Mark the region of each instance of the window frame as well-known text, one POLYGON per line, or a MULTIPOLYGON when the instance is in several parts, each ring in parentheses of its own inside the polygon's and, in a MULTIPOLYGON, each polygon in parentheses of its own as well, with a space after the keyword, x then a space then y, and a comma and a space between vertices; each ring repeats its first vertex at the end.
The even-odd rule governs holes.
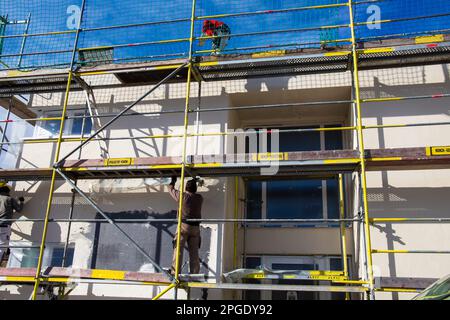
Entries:
MULTIPOLYGON (((345 124, 334 121, 329 123, 313 124, 304 124, 296 126, 292 124, 279 125, 275 126, 265 124, 260 126, 256 125, 245 128, 248 129, 260 130, 267 129, 278 129, 282 130, 288 128, 298 128, 298 129, 315 127, 320 128, 345 126, 343 125, 345 124)), ((321 219, 329 219, 328 200, 328 193, 327 180, 335 180, 333 179, 323 179, 321 188, 322 190, 322 206, 323 210, 321 219)), ((267 212, 267 190, 268 192, 267 181, 263 181, 261 191, 261 219, 268 219, 267 212)), ((339 227, 339 224, 334 224, 319 222, 308 225, 297 225, 291 224, 287 225, 279 224, 275 226, 288 227, 294 227, 298 228, 305 227, 326 227, 335 228, 339 227)), ((325 151, 327 143, 326 138, 326 131, 319 131, 320 145, 320 151, 325 151)), ((267 227, 274 227, 274 225, 270 225, 263 223, 253 223, 251 224, 247 224, 246 227, 254 228, 267 227)), ((249 181, 254 181, 257 179, 245 179, 245 189, 247 194, 249 181)), ((248 208, 246 204, 245 209, 245 217, 249 218, 248 208)), ((345 144, 345 139, 343 134, 342 136, 342 143, 343 149, 345 144)))
MULTIPOLYGON (((25 243, 21 241, 10 241, 10 247, 19 246, 22 248, 14 248, 10 249, 10 254, 9 259, 7 263, 7 268, 35 268, 36 266, 27 267, 23 266, 23 258, 25 250, 36 250, 38 254, 40 249, 35 247, 39 243, 25 243)), ((64 249, 65 245, 64 243, 47 243, 44 251, 43 260, 43 264, 42 264, 44 268, 49 267, 54 257, 54 253, 59 249, 64 249)), ((73 250, 73 258, 70 262, 66 268, 70 268, 73 266, 75 251, 75 243, 68 244, 68 250, 73 250)), ((56 267, 61 267, 60 265, 56 267)))
MULTIPOLYGON (((92 118, 85 118, 86 122, 91 121, 91 128, 89 132, 82 132, 78 134, 73 133, 74 128, 74 124, 76 119, 71 118, 65 120, 64 128, 63 137, 68 138, 78 138, 82 136, 89 137, 92 133, 94 125, 92 118)), ((48 121, 39 121, 38 119, 33 135, 33 139, 52 138, 57 138, 59 134, 59 129, 58 132, 53 134, 45 129, 45 125, 48 121)), ((61 111, 45 111, 40 118, 61 118, 61 111)), ((84 111, 76 110, 67 110, 67 116, 70 117, 84 116, 86 115, 84 111)), ((59 122, 62 120, 54 120, 59 122)))

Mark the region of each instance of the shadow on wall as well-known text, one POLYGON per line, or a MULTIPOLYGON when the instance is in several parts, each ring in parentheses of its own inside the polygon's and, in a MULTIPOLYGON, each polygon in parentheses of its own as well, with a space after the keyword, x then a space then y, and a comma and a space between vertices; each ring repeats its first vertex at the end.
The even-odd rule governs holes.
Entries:
MULTIPOLYGON (((396 188, 389 185, 386 171, 382 172, 383 184, 383 188, 370 188, 368 191, 369 206, 372 218, 450 218, 450 213, 448 210, 448 196, 450 193, 450 187, 432 188, 396 188)), ((397 231, 397 224, 388 223, 386 224, 377 224, 373 226, 381 233, 385 234, 387 243, 386 249, 393 250, 401 246, 407 246, 408 244, 397 231)), ((389 277, 396 277, 398 273, 397 266, 397 262, 398 256, 394 254, 388 254, 389 271, 389 277)), ((398 293, 393 293, 392 296, 395 301, 399 299, 398 293)))
MULTIPOLYGON (((415 218, 449 218, 450 214, 446 200, 450 191, 450 187, 429 188, 397 188, 390 185, 388 172, 381 172, 382 188, 369 188, 369 205, 372 218, 402 218, 406 217, 415 218)), ((403 68, 400 73, 397 69, 385 70, 376 70, 362 74, 362 83, 368 82, 362 90, 362 98, 379 98, 425 96, 430 96, 449 93, 450 76, 449 71, 449 65, 434 65, 436 66, 403 68)), ((428 99, 408 100, 370 104, 364 109, 364 118, 371 119, 376 119, 376 125, 427 122, 450 122, 450 109, 447 99, 428 99), (424 116, 418 121, 419 116, 424 116)), ((377 129, 376 141, 381 149, 402 145, 406 143, 409 147, 430 145, 442 143, 442 137, 435 132, 446 132, 447 126, 435 126, 431 127, 419 127, 411 129, 398 129, 394 131, 387 129, 377 129), (399 138, 396 142, 392 141, 395 132, 399 138)), ((386 235, 387 249, 392 250, 401 245, 408 245, 397 232, 397 224, 382 224, 373 226, 380 232, 386 235)), ((388 255, 390 277, 397 277, 397 256, 393 254, 388 255)), ((393 298, 398 299, 399 295, 394 293, 393 298)), ((424 175, 427 173, 421 172, 413 174, 424 175)))
MULTIPOLYGON (((94 242, 91 260, 91 268, 96 269, 119 270, 149 272, 158 272, 148 260, 124 237, 120 234, 114 226, 106 223, 98 223, 92 229, 94 242)), ((133 235, 133 240, 137 242, 159 265, 165 268, 170 267, 172 262, 173 246, 172 241, 176 232, 177 224, 173 222, 151 222, 147 223, 117 223, 127 234, 133 235)), ((176 210, 163 213, 148 212, 143 210, 141 211, 132 211, 112 213, 108 213, 108 217, 112 219, 176 219, 176 210)), ((211 235, 211 229, 203 227, 201 229, 202 242, 200 250, 201 266, 201 273, 207 274, 216 272, 208 266, 210 253, 211 235)), ((181 273, 189 273, 188 261, 188 254, 185 247, 184 262, 181 273)), ((96 219, 102 219, 101 215, 97 214, 96 219)))
MULTIPOLYGON (((48 200, 49 182, 30 181, 28 186, 22 190, 16 190, 12 196, 17 197, 23 196, 26 200, 23 211, 14 215, 14 219, 44 219, 48 200), (35 190, 30 191, 35 188, 35 190)), ((43 222, 33 222, 30 232, 23 232, 21 228, 14 227, 12 230, 13 235, 20 237, 20 239, 31 243, 40 243, 44 226, 43 222)), ((58 197, 57 195, 54 199, 52 209, 51 218, 67 218, 69 210, 66 202, 65 201, 66 197, 58 197)), ((62 231, 59 224, 50 222, 48 228, 47 241, 54 243, 59 243, 63 242, 62 231)), ((55 191, 64 184, 60 181, 57 181, 55 185, 55 191)))
MULTIPOLYGON (((385 178, 384 180, 386 187, 380 188, 368 188, 368 194, 369 206, 371 214, 371 218, 450 218, 447 199, 450 192, 450 187, 436 188, 397 188, 387 185, 385 178)), ((389 249, 394 249, 394 243, 406 245, 402 238, 396 235, 396 231, 393 225, 388 224, 386 225, 375 225, 374 227, 386 234, 388 242, 389 249)))
MULTIPOLYGON (((450 77, 450 65, 439 65, 441 66, 417 67, 412 67, 400 69, 387 69, 369 71, 366 73, 362 73, 361 99, 384 98, 403 97, 436 95, 449 93, 450 77)), ((382 109, 382 111, 376 107, 364 109, 364 117, 394 116, 398 117, 414 115, 430 115, 443 113, 449 115, 449 110, 447 100, 432 100, 432 107, 425 107, 430 103, 430 99, 423 99, 417 103, 418 108, 406 109, 413 107, 415 103, 408 100, 403 104, 402 101, 386 102, 387 106, 392 106, 389 110, 382 109), (441 102, 446 105, 441 107, 441 102)), ((384 105, 385 103, 383 102, 376 105, 384 105)), ((378 121, 382 121, 381 117, 378 121)))
POLYGON ((396 217, 425 218, 429 217, 436 218, 450 218, 450 213, 448 210, 448 196, 450 193, 450 187, 434 188, 397 188, 387 185, 382 188, 370 188, 368 194, 371 217, 376 218, 386 217, 387 212, 390 217, 396 217))
MULTIPOLYGON (((229 81, 209 82, 202 85, 202 99, 198 99, 198 86, 195 82, 192 87, 191 102, 191 109, 202 108, 213 108, 227 107, 232 104, 230 95, 249 93, 253 98, 258 97, 259 93, 277 92, 277 96, 282 97, 290 92, 289 101, 305 101, 304 97, 294 92, 299 89, 316 87, 322 88, 342 86, 349 76, 337 75, 332 77, 325 75, 315 75, 313 76, 281 77, 248 79, 244 81, 229 81)), ((145 116, 141 115, 121 118, 103 135, 107 138, 132 137, 174 134, 172 128, 176 127, 183 128, 183 117, 181 112, 180 114, 173 114, 145 116), (129 123, 133 123, 132 129, 129 123)), ((163 86, 133 108, 136 113, 167 111, 182 111, 185 103, 185 84, 172 84, 163 86)), ((131 104, 151 86, 95 90, 98 111, 102 113, 118 113, 131 104)), ((121 144, 117 141, 107 141, 106 143, 111 152, 118 149, 130 148, 128 156, 144 157, 149 156, 164 156, 169 154, 173 148, 169 142, 177 143, 175 139, 134 139, 121 144)), ((60 110, 62 95, 56 94, 47 98, 37 95, 32 97, 32 109, 49 110, 60 110)), ((227 114, 214 113, 201 113, 200 118, 204 125, 210 125, 221 124, 227 118, 227 114)), ((71 94, 70 103, 71 109, 84 110, 86 106, 84 94, 75 92, 71 94)), ((29 147, 29 151, 23 154, 21 165, 27 165, 26 160, 33 163, 32 147, 29 147)), ((90 151, 84 152, 82 158, 100 158, 98 153, 90 151)), ((249 101, 249 105, 264 103, 267 95, 259 97, 260 101, 249 101)), ((103 78, 93 81, 92 85, 101 84, 103 78)), ((100 120, 104 124, 110 118, 104 118, 100 120)), ((195 115, 189 118, 194 125, 195 115)), ((122 154, 114 155, 110 157, 122 157, 122 154)), ((65 155, 67 150, 63 150, 61 156, 65 155)), ((278 103, 284 103, 281 99, 278 103)), ((318 99, 317 95, 313 98, 318 99)))
POLYGON ((448 85, 450 82, 450 64, 445 64, 441 65, 421 66, 413 67, 397 68, 366 71, 361 73, 361 98, 376 98, 398 96, 408 96, 420 94, 436 94, 448 91, 448 85), (438 92, 439 88, 442 92, 438 92), (416 89, 413 91, 410 89, 416 89))

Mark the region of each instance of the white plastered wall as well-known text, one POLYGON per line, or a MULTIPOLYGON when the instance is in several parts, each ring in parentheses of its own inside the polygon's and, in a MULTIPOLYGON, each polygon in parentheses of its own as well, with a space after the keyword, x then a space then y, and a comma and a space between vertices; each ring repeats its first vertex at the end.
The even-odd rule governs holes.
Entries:
MULTIPOLYGON (((417 171, 368 172, 369 211, 372 217, 403 218, 450 217, 446 201, 450 188, 450 170, 421 170, 417 171)), ((448 92, 449 84, 449 65, 437 65, 398 69, 366 71, 362 73, 361 78, 364 96, 368 98, 434 95, 448 92)), ((371 227, 372 243, 374 249, 416 250, 447 250, 450 242, 450 225, 445 223, 439 224, 426 223, 422 224, 398 223, 396 224, 383 224, 371 227)), ((450 122, 450 105, 448 99, 424 99, 363 104, 364 125, 373 125, 450 122)), ((416 254, 375 254, 374 259, 375 274, 387 277, 440 278, 448 274, 450 269, 450 255, 416 254)), ((449 145, 450 125, 396 128, 369 130, 365 131, 366 148, 388 148, 419 147, 449 145)), ((399 294, 377 293, 377 299, 410 299, 413 294, 399 294)))
MULTIPOLYGON (((259 104, 332 99, 352 84, 350 74, 326 74, 256 80, 207 83, 202 85, 202 106, 208 108, 259 104), (319 96, 313 92, 315 88, 324 89, 319 96)), ((372 217, 447 216, 445 198, 448 193, 450 170, 368 173, 369 205, 372 217)), ((429 66, 361 72, 361 83, 364 97, 405 96, 443 93, 448 86, 448 66, 429 66)), ((338 229, 254 229, 247 233, 247 253, 276 255, 327 254, 340 255, 338 229), (278 241, 263 241, 269 237, 278 241)), ((294 108, 281 112, 229 112, 202 113, 200 118, 203 132, 225 131, 228 127, 235 128, 262 125, 307 125, 352 118, 349 114, 341 115, 338 109, 325 110, 318 108, 294 108)), ((448 121, 450 107, 446 99, 437 100, 413 100, 370 104, 364 105, 363 113, 365 125, 448 121)), ((371 229, 374 248, 419 249, 444 249, 449 240, 448 225, 415 225, 405 224, 371 229)), ((436 145, 448 145, 449 126, 369 130, 365 132, 366 148, 410 147, 436 145)), ((374 263, 382 276, 405 276, 439 278, 449 270, 450 257, 442 256, 374 256, 374 263), (436 263, 430 264, 430 258, 436 263)), ((162 186, 134 190, 128 194, 94 194, 101 206, 112 211, 135 209, 151 210, 164 212, 174 208, 162 186)), ((163 116, 134 116, 121 119, 108 132, 108 137, 116 137, 182 133, 183 120, 181 115, 163 116)), ((117 140, 109 142, 110 157, 126 157, 180 155, 182 139, 141 140, 117 140)), ((206 180, 206 187, 200 191, 205 195, 204 218, 233 217, 234 179, 206 180)), ((135 111, 184 110, 184 85, 173 84, 162 87, 136 107, 135 111)), ((117 112, 140 96, 148 87, 95 91, 97 103, 102 112, 117 112)), ((42 217, 46 206, 49 185, 45 182, 16 184, 16 191, 26 195, 27 205, 22 217, 33 218, 42 217)), ((217 271, 229 271, 232 266, 232 227, 211 225, 216 232, 215 242, 210 245, 217 271)), ((53 161, 55 144, 28 144, 23 149, 20 168, 49 167, 53 161)), ((147 298, 151 295, 145 287, 140 289, 128 287, 127 291, 119 286, 81 286, 75 296, 88 293, 92 298, 130 296, 147 298)), ((73 227, 71 240, 76 241, 75 263, 77 267, 86 267, 92 239, 84 237, 88 224, 77 224, 73 227)), ((55 217, 63 218, 68 216, 71 193, 69 187, 58 182, 52 214, 55 217)), ((62 95, 54 94, 50 96, 34 96, 33 107, 37 110, 60 109, 62 95)), ((198 153, 205 154, 224 152, 218 137, 199 138, 198 153)), ((41 232, 30 224, 17 223, 13 239, 17 240, 30 235, 32 240, 39 241, 41 232)), ((93 142, 83 149, 81 158, 99 158, 100 151, 98 143, 93 142)), ((65 231, 65 225, 50 227, 48 242, 59 242, 65 231)), ((77 199, 78 217, 92 217, 95 213, 84 201, 77 199)), ((71 94, 70 108, 84 108, 84 94, 71 94)), ((407 298, 411 295, 377 294, 378 298, 407 298)), ((75 147, 78 143, 64 143, 61 155, 75 147)), ((83 190, 92 190, 92 182, 79 182, 83 190)), ((195 142, 189 141, 187 153, 195 153, 195 142)), ((87 78, 88 82, 102 82, 110 79, 99 77, 94 80, 87 78)), ((195 131, 194 117, 191 117, 190 128, 195 131)), ((191 97, 196 97, 197 88, 194 84, 191 97)), ((239 241, 238 252, 242 256, 242 241, 239 241)), ((349 248, 358 248, 359 244, 349 243, 349 248)), ((197 100, 193 98, 191 104, 197 106, 197 100)), ((240 214, 243 215, 243 206, 240 202, 240 214)))

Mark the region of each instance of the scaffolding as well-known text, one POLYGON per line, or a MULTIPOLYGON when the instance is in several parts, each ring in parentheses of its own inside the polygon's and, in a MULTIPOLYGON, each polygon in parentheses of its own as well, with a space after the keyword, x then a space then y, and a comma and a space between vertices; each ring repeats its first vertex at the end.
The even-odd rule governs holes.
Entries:
MULTIPOLYGON (((60 121, 58 138, 37 140, 28 143, 56 143, 53 168, 17 169, 0 170, 0 178, 11 181, 50 180, 50 188, 44 219, 30 219, 26 222, 44 222, 37 267, 30 269, 6 269, 0 271, 0 283, 28 283, 34 286, 32 299, 37 299, 40 287, 61 287, 59 293, 62 298, 71 292, 70 283, 105 283, 136 284, 167 287, 153 299, 158 299, 173 290, 194 288, 233 290, 256 290, 342 292, 350 299, 350 293, 364 294, 367 299, 375 299, 375 291, 392 292, 417 292, 418 288, 376 286, 372 258, 373 254, 450 254, 448 251, 426 250, 409 251, 376 249, 372 248, 370 225, 387 223, 448 223, 450 219, 438 218, 370 218, 367 188, 367 172, 391 169, 450 168, 450 148, 439 146, 391 149, 365 149, 364 131, 373 129, 446 125, 450 123, 405 123, 369 126, 363 124, 362 105, 371 103, 407 100, 444 99, 450 97, 449 93, 385 98, 362 99, 359 75, 361 70, 402 66, 446 63, 450 61, 449 29, 444 26, 450 14, 435 10, 424 15, 400 16, 367 22, 355 19, 358 12, 373 4, 383 5, 388 0, 354 1, 325 1, 319 4, 277 8, 259 11, 238 11, 231 13, 199 10, 197 0, 191 0, 189 17, 163 21, 140 22, 103 27, 83 25, 86 13, 90 13, 89 0, 82 0, 75 30, 29 33, 30 18, 24 34, 5 34, 4 23, 0 24, 0 44, 6 45, 8 39, 24 38, 19 53, 5 53, 0 49, 0 60, 18 60, 17 66, 0 70, 1 83, 0 96, 12 99, 14 95, 65 91, 61 117, 26 119, 22 121, 60 121), (181 275, 179 260, 174 274, 167 273, 118 223, 177 222, 176 251, 180 251, 180 233, 182 222, 182 201, 178 202, 178 219, 160 220, 112 219, 92 198, 77 185, 78 180, 93 179, 168 177, 179 174, 182 187, 187 176, 234 176, 234 219, 200 219, 191 222, 217 222, 233 224, 234 241, 233 266, 239 268, 237 247, 239 226, 255 223, 285 223, 290 224, 337 223, 340 227, 343 266, 341 272, 325 271, 275 274, 265 271, 250 270, 242 279, 282 279, 330 281, 333 285, 277 285, 199 281, 195 276, 181 275), (236 155, 237 163, 227 163, 226 155, 216 156, 213 164, 205 156, 187 155, 188 138, 206 136, 231 136, 237 133, 222 132, 210 133, 189 133, 189 116, 221 111, 280 109, 290 107, 318 106, 331 104, 352 104, 357 122, 350 127, 341 127, 283 130, 287 132, 317 132, 336 131, 356 133, 358 144, 355 150, 253 154, 236 155), (119 119, 135 114, 132 109, 161 86, 173 82, 186 83, 184 110, 138 113, 145 115, 170 113, 183 115, 183 134, 153 135, 144 139, 161 139, 182 138, 182 154, 178 157, 165 158, 151 157, 114 159, 106 156, 97 160, 68 160, 91 142, 118 139, 137 139, 133 137, 106 138, 101 134, 119 119), (254 176, 262 167, 269 166, 272 161, 279 161, 281 176, 337 177, 339 182, 339 219, 239 219, 239 177, 254 176), (208 109, 191 107, 191 83, 210 81, 348 71, 352 73, 353 99, 342 101, 323 101, 208 109), (71 224, 77 222, 110 223, 158 270, 157 274, 136 273, 108 270, 72 270, 64 268, 42 268, 49 224, 63 222, 71 224), (199 22, 206 19, 253 19, 274 15, 325 11, 334 18, 335 25, 324 25, 320 22, 263 32, 255 31, 231 34, 233 38, 276 36, 283 34, 315 34, 295 43, 270 43, 262 41, 223 50, 219 56, 210 56, 213 50, 199 50, 198 41, 212 40, 225 36, 205 36, 198 33, 199 22), (145 27, 159 27, 172 24, 176 26, 189 24, 189 34, 181 38, 80 47, 91 33, 145 27), (152 88, 117 114, 95 114, 94 89, 124 87, 130 85, 130 78, 140 85, 153 84, 152 88), (361 279, 350 279, 347 262, 346 225, 353 223, 362 225, 365 273, 361 279), (358 175, 362 205, 358 218, 345 218, 344 176, 353 173, 358 175), (60 179, 74 189, 69 219, 52 219, 52 211, 55 186, 60 179), (24 52, 25 39, 46 36, 68 36, 72 49, 24 52), (103 118, 110 119, 106 124, 98 126, 90 137, 64 138, 65 122, 71 119, 98 120, 103 118), (153 47, 176 44, 185 51, 136 56, 116 56, 115 50, 132 47, 153 47), (87 101, 91 104, 89 113, 82 116, 67 115, 70 93, 75 90, 86 93, 87 101), (82 197, 103 219, 72 219, 75 193, 82 197), (113 74, 123 80, 119 85, 87 85, 84 77, 113 74), (397 31, 417 21, 436 21, 427 29, 413 28, 409 33, 397 31), (365 26, 384 25, 388 31, 365 35, 361 31, 365 26), (61 145, 66 142, 79 142, 78 147, 61 157, 61 145), (60 55, 71 57, 62 62, 60 55)), ((1 147, 20 143, 6 141, 8 124, 13 122, 8 111, 2 138, 1 147)), ((64 260, 67 255, 68 236, 65 245, 64 260)), ((185 191, 180 187, 180 200, 185 191)))
MULTIPOLYGON (((31 21, 31 12, 25 20, 19 20, 9 21, 7 16, 0 16, 0 54, 3 58, 2 51, 3 53, 4 41, 8 38, 6 35, 6 30, 8 25, 12 26, 24 26, 24 29, 20 46, 20 50, 18 60, 16 67, 21 68, 22 61, 27 39, 31 21)), ((3 59, 0 59, 0 64, 7 68, 10 68, 10 66, 1 61, 3 59)))

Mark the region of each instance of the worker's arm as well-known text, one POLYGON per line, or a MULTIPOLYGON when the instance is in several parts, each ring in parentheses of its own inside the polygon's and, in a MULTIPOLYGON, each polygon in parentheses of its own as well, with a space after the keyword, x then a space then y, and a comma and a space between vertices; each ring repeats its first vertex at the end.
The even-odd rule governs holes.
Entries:
POLYGON ((171 183, 169 185, 169 192, 171 196, 175 201, 179 201, 179 191, 175 189, 175 186, 177 179, 176 177, 172 177, 171 183))
POLYGON ((12 200, 12 206, 15 211, 18 212, 22 211, 24 203, 24 199, 25 198, 21 197, 17 199, 13 198, 11 198, 12 200))

